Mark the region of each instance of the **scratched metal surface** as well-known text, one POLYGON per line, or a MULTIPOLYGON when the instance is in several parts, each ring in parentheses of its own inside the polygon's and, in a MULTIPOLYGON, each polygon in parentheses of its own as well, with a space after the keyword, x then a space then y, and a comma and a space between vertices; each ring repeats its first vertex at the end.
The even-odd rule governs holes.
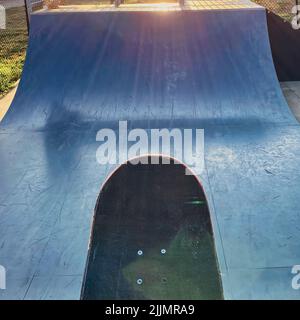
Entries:
POLYGON ((300 292, 291 288, 291 267, 300 263, 300 199, 300 130, 281 93, 274 70, 269 45, 264 9, 171 12, 162 14, 153 12, 90 12, 50 13, 33 15, 29 49, 23 77, 13 104, 0 126, 0 263, 7 268, 7 290, 0 290, 0 299, 79 299, 82 283, 93 211, 103 182, 116 166, 100 166, 96 161, 96 131, 102 128, 116 128, 119 120, 129 120, 130 127, 155 128, 205 128, 205 170, 199 177, 206 194, 212 218, 225 298, 230 299, 299 299, 300 292))

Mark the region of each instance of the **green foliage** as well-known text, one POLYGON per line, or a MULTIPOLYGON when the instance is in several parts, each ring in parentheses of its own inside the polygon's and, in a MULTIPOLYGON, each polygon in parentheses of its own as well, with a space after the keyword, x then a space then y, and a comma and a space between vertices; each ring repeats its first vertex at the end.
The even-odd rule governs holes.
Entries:
POLYGON ((0 96, 5 94, 8 90, 12 88, 15 83, 20 77, 24 63, 28 36, 27 37, 26 17, 24 8, 20 7, 21 8, 13 8, 7 10, 7 30, 0 30, 0 96))

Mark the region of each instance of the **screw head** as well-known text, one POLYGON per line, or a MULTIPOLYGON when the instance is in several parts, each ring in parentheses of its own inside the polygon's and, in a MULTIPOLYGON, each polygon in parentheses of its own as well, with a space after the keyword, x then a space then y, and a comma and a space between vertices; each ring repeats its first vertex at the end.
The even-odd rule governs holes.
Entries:
POLYGON ((137 282, 138 285, 140 285, 144 282, 143 281, 142 279, 138 279, 137 282))
POLYGON ((161 254, 164 254, 162 255, 166 254, 166 249, 161 249, 161 254))
POLYGON ((138 250, 137 254, 140 256, 144 255, 143 254, 143 251, 142 250, 138 250))

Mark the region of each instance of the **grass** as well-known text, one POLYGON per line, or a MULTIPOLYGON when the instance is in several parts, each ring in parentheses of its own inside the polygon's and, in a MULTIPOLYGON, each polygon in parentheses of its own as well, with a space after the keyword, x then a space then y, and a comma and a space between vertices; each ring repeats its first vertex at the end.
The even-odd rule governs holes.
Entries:
POLYGON ((7 10, 7 26, 6 30, 0 30, 0 97, 6 94, 14 85, 16 81, 20 78, 22 71, 25 58, 26 51, 28 38, 27 34, 26 17, 25 10, 23 6, 18 8, 12 8, 7 10))

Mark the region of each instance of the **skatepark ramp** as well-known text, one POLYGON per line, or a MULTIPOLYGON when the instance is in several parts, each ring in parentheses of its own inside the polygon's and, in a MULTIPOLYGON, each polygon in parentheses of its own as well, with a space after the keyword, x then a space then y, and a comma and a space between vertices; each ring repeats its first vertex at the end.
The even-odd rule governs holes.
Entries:
MULTIPOLYGON (((96 140, 97 132, 103 128, 111 128, 117 132, 119 120, 127 121, 129 130, 139 128, 146 130, 156 128, 203 129, 205 136, 205 169, 197 175, 205 193, 211 219, 224 299, 298 299, 300 293, 292 287, 292 267, 300 263, 299 201, 300 183, 300 128, 287 106, 280 89, 273 64, 268 36, 265 10, 250 2, 200 2, 195 5, 189 1, 184 8, 176 7, 164 10, 122 5, 118 8, 111 6, 96 10, 77 11, 64 9, 32 14, 30 41, 23 76, 13 104, 0 125, 0 160, 1 166, 0 191, 0 264, 7 269, 7 289, 0 291, 0 299, 79 299, 84 275, 94 210, 101 188, 107 178, 120 164, 99 165, 95 155, 100 144, 96 140)), ((118 154, 122 159, 127 155, 118 154)))

